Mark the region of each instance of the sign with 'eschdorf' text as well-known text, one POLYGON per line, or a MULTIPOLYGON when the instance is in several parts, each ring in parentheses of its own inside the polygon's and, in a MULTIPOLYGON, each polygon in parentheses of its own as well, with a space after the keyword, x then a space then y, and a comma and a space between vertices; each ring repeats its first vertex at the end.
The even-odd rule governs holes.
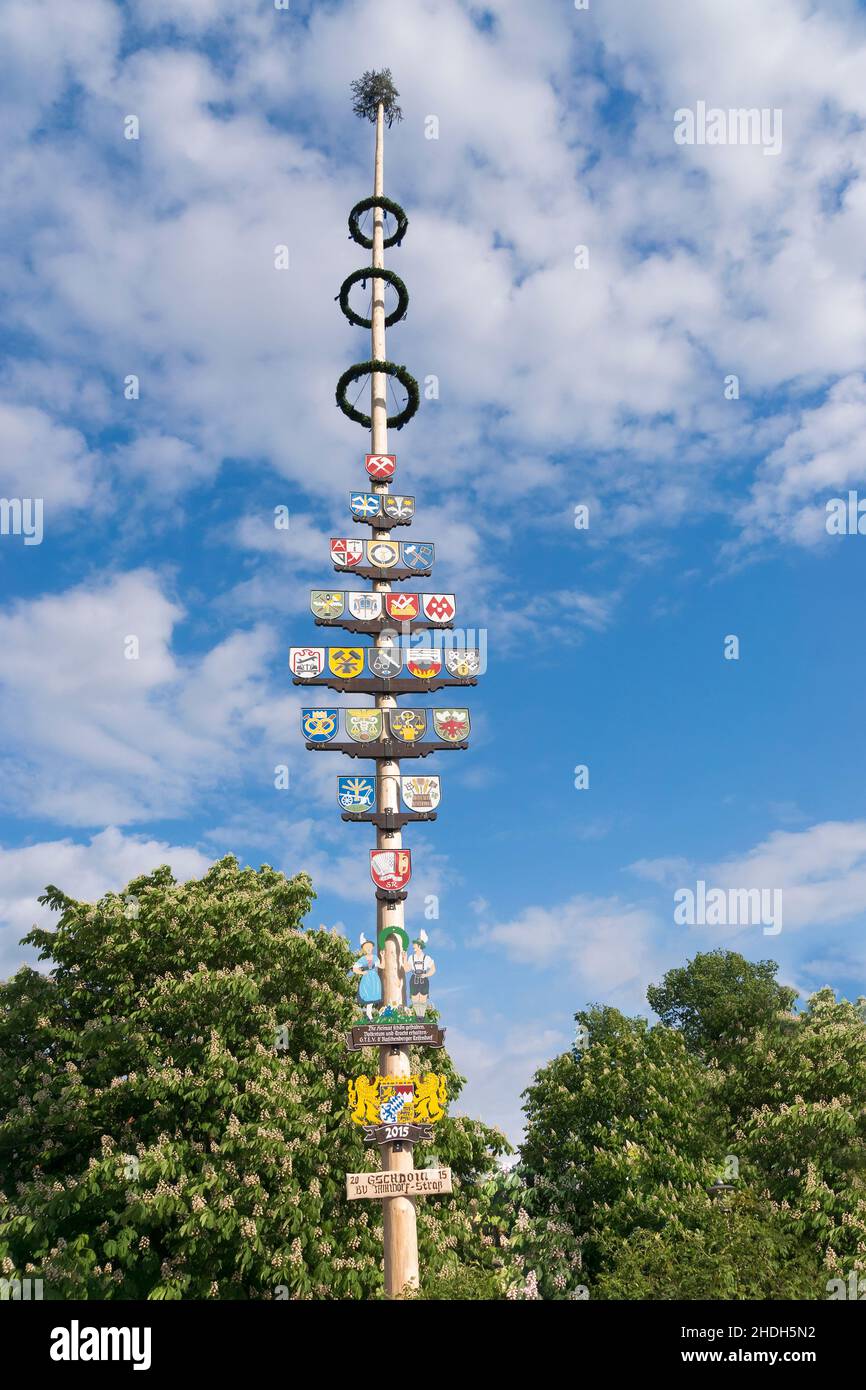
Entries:
POLYGON ((384 1170, 371 1173, 351 1173, 346 1176, 347 1199, 378 1199, 397 1196, 421 1196, 452 1192, 451 1173, 450 1168, 433 1168, 421 1170, 395 1171, 384 1170))

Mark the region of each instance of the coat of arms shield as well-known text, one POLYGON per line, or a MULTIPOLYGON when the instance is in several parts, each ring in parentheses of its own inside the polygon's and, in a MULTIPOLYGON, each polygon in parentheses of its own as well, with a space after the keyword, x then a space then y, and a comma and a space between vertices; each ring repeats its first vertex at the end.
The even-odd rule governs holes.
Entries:
POLYGON ((433 811, 440 803, 440 780, 438 776, 421 775, 401 776, 401 792, 404 803, 411 811, 433 811))
POLYGON ((419 595, 407 593, 389 593, 384 595, 386 612, 388 617, 396 621, 410 621, 418 617, 420 612, 419 595))
POLYGON ((389 850, 376 850, 370 850, 371 877, 376 886, 384 890, 398 891, 405 887, 411 877, 411 851, 407 849, 389 850))
POLYGON ((349 615, 359 620, 370 621, 380 618, 382 614, 382 595, 377 593, 363 592, 354 592, 347 593, 349 615))
POLYGON ((363 541, 349 538, 332 538, 330 542, 330 548, 333 563, 339 567, 351 568, 361 564, 363 557, 363 541))
POLYGON ((358 676, 363 671, 365 651, 362 647, 330 647, 328 651, 328 667, 330 672, 336 676, 348 679, 358 676))
POLYGON ((457 743, 465 741, 468 737, 470 729, 469 709, 465 708, 433 709, 433 723, 434 729, 439 738, 446 742, 457 743))
POLYGON ((392 568, 398 563, 400 552, 399 543, 385 540, 372 540, 365 543, 368 563, 372 566, 382 569, 392 568))
POLYGON ((410 542, 404 542, 401 546, 403 562, 406 568, 413 570, 428 570, 434 562, 434 543, 410 542))
POLYGON ((391 494, 386 494, 381 497, 383 515, 396 519, 406 521, 414 515, 415 507, 415 501, 414 497, 391 494))
POLYGON ((478 649, 460 648, 445 649, 445 665, 448 672, 453 676, 463 678, 476 676, 480 670, 480 654, 478 649))
POLYGON ((393 737, 405 743, 414 743, 423 737, 427 727, 427 711, 423 709, 400 708, 388 711, 389 729, 393 737))
POLYGON ((310 606, 313 613, 316 617, 333 619, 343 614, 345 601, 343 593, 339 591, 311 591, 311 597, 310 606))
POLYGON ((383 731, 383 712, 378 710, 365 708, 359 709, 350 708, 345 711, 346 731, 348 737, 355 742, 366 743, 381 740, 383 731))
POLYGON ((363 812, 375 808, 376 784, 374 778, 363 776, 339 776, 338 781, 338 800, 341 807, 345 810, 355 812, 363 812))
POLYGON ((378 494, 365 492, 350 493, 350 508, 353 515, 363 518, 378 516, 381 510, 381 498, 378 494))
POLYGON ((386 479, 392 477, 396 468, 396 455, 378 454, 366 454, 365 459, 365 466, 369 476, 378 479, 386 479))
POLYGON ((312 709, 308 708, 301 711, 301 723, 302 731, 309 742, 317 743, 327 743, 335 737, 339 728, 339 709, 312 709))
POLYGON ((407 657, 406 663, 409 673, 414 677, 422 681, 428 681, 439 675, 442 669, 442 652, 434 649, 426 648, 415 648, 407 657))
POLYGON ((290 648, 289 663, 293 675, 299 678, 313 678, 319 676, 324 668, 324 648, 295 647, 290 648))
POLYGON ((456 605, 454 595, 444 594, 426 594, 421 596, 424 616, 432 621, 441 623, 450 621, 454 618, 456 611, 456 605))
POLYGON ((384 679, 389 679, 399 674, 403 664, 402 656, 399 647, 387 647, 371 648, 366 652, 369 669, 374 676, 384 679))

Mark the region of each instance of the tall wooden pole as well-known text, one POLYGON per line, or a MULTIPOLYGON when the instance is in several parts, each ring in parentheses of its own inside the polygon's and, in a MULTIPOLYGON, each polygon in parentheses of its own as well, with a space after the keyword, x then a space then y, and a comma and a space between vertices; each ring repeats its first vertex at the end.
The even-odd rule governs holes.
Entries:
MULTIPOLYGON (((408 1287, 418 1287, 419 1275, 415 1199, 396 1195, 383 1200, 384 1279, 386 1296, 395 1297, 408 1287)), ((400 964, 400 939, 391 933, 382 947, 383 1004, 400 1006, 404 1001, 404 982, 400 964)), ((387 375, 374 372, 371 376, 371 453, 387 454, 387 375)), ((378 763, 377 808, 380 812, 400 810, 400 763, 384 759, 378 763)), ((385 281, 373 278, 371 329, 372 359, 386 361, 385 328, 385 281)), ((404 1045, 380 1047, 380 1076, 407 1076, 412 1072, 409 1051, 404 1045)), ((381 1147, 383 1170, 410 1171, 414 1168, 412 1144, 388 1144, 381 1147)), ((373 194, 384 196, 383 150, 384 142, 384 107, 380 102, 377 113, 373 194)), ((377 945, 384 927, 404 928, 403 901, 391 904, 377 899, 377 945)), ((380 206, 374 209, 372 266, 384 268, 384 212, 380 206)), ((401 849, 402 833, 377 830, 377 849, 401 849)), ((385 711, 397 705, 393 695, 377 695, 376 707, 385 711)), ((376 636, 376 647, 391 645, 391 636, 385 631, 376 636)), ((374 591, 389 592, 391 585, 385 581, 374 581, 374 591)), ((387 493, 388 483, 374 483, 374 491, 387 493)), ((378 537, 389 539, 390 531, 379 530, 378 537)))

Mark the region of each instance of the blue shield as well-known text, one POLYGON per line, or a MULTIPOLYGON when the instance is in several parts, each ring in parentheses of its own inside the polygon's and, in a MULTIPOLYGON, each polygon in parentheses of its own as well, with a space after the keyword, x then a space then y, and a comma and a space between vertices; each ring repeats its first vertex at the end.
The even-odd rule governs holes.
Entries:
POLYGON ((378 494, 363 492, 350 494, 350 507, 353 515, 361 517, 370 517, 379 515, 381 506, 381 499, 378 494))
POLYGON ((345 811, 361 812, 375 809, 375 796, 376 790, 374 778, 361 776, 339 776, 338 781, 338 802, 345 811))
POLYGON ((313 743, 327 743, 335 738, 339 730, 339 709, 305 708, 301 710, 301 721, 302 731, 307 740, 313 743))
POLYGON ((402 544, 403 565, 412 570, 426 570, 432 566, 434 559, 434 543, 406 542, 402 544))

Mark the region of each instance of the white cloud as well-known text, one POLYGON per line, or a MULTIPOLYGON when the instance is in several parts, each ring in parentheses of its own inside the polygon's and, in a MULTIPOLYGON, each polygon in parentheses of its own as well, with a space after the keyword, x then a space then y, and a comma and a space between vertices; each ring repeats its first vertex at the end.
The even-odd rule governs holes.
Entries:
MULTIPOLYGON (((739 513, 743 542, 757 543, 769 536, 806 545, 828 544, 826 502, 835 496, 847 500, 847 489, 866 483, 866 379, 858 373, 835 383, 821 406, 804 411, 797 425, 770 455, 758 471, 750 498, 739 513)), ((840 543, 834 537, 829 543, 840 543)))
POLYGON ((551 908, 532 904, 509 921, 483 924, 479 929, 480 939, 500 947, 510 959, 532 969, 569 970, 579 982, 581 995, 610 997, 636 1004, 655 968, 655 954, 651 937, 658 920, 645 908, 613 898, 599 898, 578 895, 551 908))
POLYGON ((179 658, 172 646, 175 627, 185 614, 167 595, 152 572, 142 570, 16 604, 0 617, 0 644, 5 654, 0 698, 7 765, 5 800, 17 810, 75 825, 136 822, 184 812, 201 789, 239 776, 251 740, 282 741, 299 700, 272 697, 264 682, 263 667, 276 648, 276 636, 263 626, 233 633, 198 657, 179 658), (138 659, 126 659, 130 638, 137 642, 138 659))
POLYGON ((42 498, 45 503, 45 526, 65 525, 67 509, 80 509, 92 500, 96 462, 79 431, 55 423, 46 412, 32 407, 0 402, 0 494, 6 497, 42 498))
MULTIPOLYGON (((837 923, 851 922, 866 911, 866 821, 827 821, 799 831, 776 831, 744 854, 732 855, 715 863, 694 863, 678 857, 639 861, 629 867, 644 878, 673 887, 693 887, 698 878, 704 880, 708 887, 781 890, 783 909, 783 931, 827 927, 837 923)), ((753 933, 753 926, 742 929, 753 933)))
POLYGON ((50 882, 75 899, 92 902, 109 890, 119 891, 130 879, 169 863, 178 881, 202 875, 211 862, 197 849, 124 833, 111 825, 85 843, 66 838, 10 849, 0 847, 0 975, 7 976, 25 961, 36 965, 34 949, 19 946, 20 939, 33 925, 50 926, 57 916, 36 901, 50 882))

